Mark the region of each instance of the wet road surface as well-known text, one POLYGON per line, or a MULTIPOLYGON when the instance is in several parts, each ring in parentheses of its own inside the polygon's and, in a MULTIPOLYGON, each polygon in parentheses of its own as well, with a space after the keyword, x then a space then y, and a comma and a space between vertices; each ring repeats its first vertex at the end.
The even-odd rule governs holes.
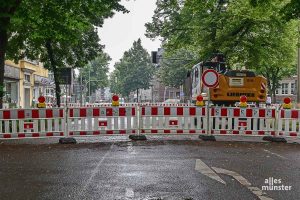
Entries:
POLYGON ((23 144, 11 142, 1 142, 0 147, 0 183, 1 199, 99 199, 108 200, 112 199, 121 200, 156 200, 165 199, 169 200, 232 199, 299 199, 300 193, 300 151, 299 144, 289 144, 223 141, 219 142, 206 142, 198 140, 153 140, 132 142, 125 139, 117 141, 107 141, 87 143, 85 139, 81 139, 81 143, 72 145, 64 145, 52 143, 40 144, 23 144), (273 184, 291 186, 291 191, 261 191, 263 186, 268 186, 265 179, 280 179, 281 184, 273 184), (223 181, 218 181, 212 178, 217 176, 223 181), (227 174, 223 172, 227 170, 227 174))

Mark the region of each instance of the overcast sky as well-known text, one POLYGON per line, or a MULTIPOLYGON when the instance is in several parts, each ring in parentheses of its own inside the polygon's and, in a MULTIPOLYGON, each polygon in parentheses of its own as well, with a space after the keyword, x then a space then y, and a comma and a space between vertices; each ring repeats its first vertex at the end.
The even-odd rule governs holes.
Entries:
POLYGON ((105 45, 104 51, 109 54, 112 59, 110 66, 110 73, 113 69, 114 63, 118 61, 123 55, 123 53, 131 48, 134 41, 141 37, 142 42, 142 46, 150 53, 160 47, 160 40, 153 41, 149 39, 144 36, 146 29, 144 25, 147 22, 151 22, 152 17, 154 13, 156 0, 122 0, 121 2, 130 12, 126 14, 121 13, 117 13, 111 18, 105 20, 103 27, 99 29, 99 36, 101 40, 101 44, 105 45))

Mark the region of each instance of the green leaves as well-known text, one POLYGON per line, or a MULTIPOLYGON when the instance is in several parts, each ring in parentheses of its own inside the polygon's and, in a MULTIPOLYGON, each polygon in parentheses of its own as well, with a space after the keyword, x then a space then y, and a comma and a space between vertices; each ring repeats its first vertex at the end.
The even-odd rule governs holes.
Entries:
POLYGON ((146 50, 142 47, 140 38, 134 42, 132 48, 125 52, 122 58, 119 62, 115 64, 115 69, 111 76, 111 84, 112 92, 120 93, 124 96, 128 96, 130 92, 135 91, 138 89, 148 89, 150 86, 150 82, 152 78, 154 70, 154 66, 151 63, 150 56, 146 50))

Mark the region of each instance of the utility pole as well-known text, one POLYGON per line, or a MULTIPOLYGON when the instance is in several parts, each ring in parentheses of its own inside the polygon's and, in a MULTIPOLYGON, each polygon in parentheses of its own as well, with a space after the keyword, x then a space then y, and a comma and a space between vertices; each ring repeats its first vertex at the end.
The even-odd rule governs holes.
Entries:
POLYGON ((89 68, 89 103, 91 103, 91 98, 90 85, 90 66, 89 68))
POLYGON ((298 43, 297 47, 298 45, 297 61, 297 102, 299 105, 300 101, 300 20, 298 23, 298 43))
POLYGON ((83 102, 82 94, 83 96, 82 92, 82 88, 83 90, 82 85, 82 77, 81 68, 80 71, 80 105, 82 108, 82 102, 83 104, 82 100, 83 102))

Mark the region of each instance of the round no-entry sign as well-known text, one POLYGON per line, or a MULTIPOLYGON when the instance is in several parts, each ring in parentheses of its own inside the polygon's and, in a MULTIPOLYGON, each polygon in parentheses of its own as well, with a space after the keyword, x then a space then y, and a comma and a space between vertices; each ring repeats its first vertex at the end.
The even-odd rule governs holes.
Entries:
POLYGON ((209 69, 204 71, 201 78, 202 78, 202 81, 205 86, 209 88, 213 88, 217 86, 219 83, 219 75, 217 71, 212 69, 209 69))

